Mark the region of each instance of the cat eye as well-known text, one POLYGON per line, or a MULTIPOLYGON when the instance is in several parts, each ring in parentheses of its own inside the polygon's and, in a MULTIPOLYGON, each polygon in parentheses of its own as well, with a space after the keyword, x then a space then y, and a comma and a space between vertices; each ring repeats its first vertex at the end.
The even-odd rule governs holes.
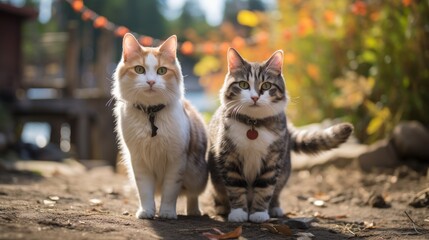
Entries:
POLYGON ((145 72, 145 68, 143 67, 144 66, 138 65, 134 67, 135 72, 139 74, 144 74, 145 72))
POLYGON ((272 84, 269 82, 265 82, 261 85, 261 89, 263 90, 267 90, 271 88, 272 84))
POLYGON ((160 67, 157 69, 157 73, 158 75, 162 75, 166 74, 167 70, 167 68, 165 67, 160 67))
POLYGON ((249 83, 245 81, 240 81, 239 83, 239 87, 243 89, 249 89, 250 87, 249 83))

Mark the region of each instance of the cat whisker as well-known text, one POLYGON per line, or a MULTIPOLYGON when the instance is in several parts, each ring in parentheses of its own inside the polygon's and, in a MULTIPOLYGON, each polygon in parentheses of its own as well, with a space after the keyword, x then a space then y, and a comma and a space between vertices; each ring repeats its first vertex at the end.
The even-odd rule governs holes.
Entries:
POLYGON ((115 97, 113 95, 106 103, 105 105, 106 107, 110 107, 111 103, 114 101, 115 97))
POLYGON ((232 116, 235 120, 236 119, 238 115, 239 114, 241 109, 242 109, 244 105, 242 104, 238 105, 234 110, 232 116))
POLYGON ((226 112, 231 114, 232 115, 234 111, 234 110, 237 106, 236 103, 241 101, 237 100, 234 100, 230 102, 228 102, 225 104, 226 110, 226 112))
POLYGON ((274 115, 278 115, 278 113, 274 107, 270 104, 266 104, 266 105, 270 110, 273 116, 274 115))

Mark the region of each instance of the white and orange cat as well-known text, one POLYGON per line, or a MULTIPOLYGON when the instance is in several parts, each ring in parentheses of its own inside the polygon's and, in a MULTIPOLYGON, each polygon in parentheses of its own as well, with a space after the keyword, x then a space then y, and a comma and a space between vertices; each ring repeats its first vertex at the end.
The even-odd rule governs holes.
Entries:
POLYGON ((200 215, 198 204, 198 196, 205 188, 208 176, 206 162, 204 158, 207 145, 206 131, 202 119, 198 113, 184 97, 184 83, 180 65, 176 57, 177 45, 177 36, 171 36, 161 46, 154 48, 141 46, 132 34, 126 34, 123 39, 123 48, 122 57, 115 71, 112 93, 116 101, 114 111, 116 119, 116 130, 123 159, 128 167, 131 180, 135 182, 139 198, 139 208, 136 214, 137 218, 145 219, 154 217, 156 213, 155 194, 161 194, 161 201, 158 215, 160 218, 177 219, 176 204, 179 193, 187 196, 187 215, 200 215))

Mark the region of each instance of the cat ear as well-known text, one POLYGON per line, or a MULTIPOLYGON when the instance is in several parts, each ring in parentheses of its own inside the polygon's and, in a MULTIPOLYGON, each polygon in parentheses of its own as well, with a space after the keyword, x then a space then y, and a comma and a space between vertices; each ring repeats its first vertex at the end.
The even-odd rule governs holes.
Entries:
POLYGON ((166 40, 165 40, 159 48, 160 52, 165 56, 171 61, 175 61, 176 57, 177 45, 177 39, 176 35, 172 35, 166 40))
POLYGON ((229 48, 227 54, 228 65, 228 69, 230 72, 235 70, 240 67, 243 66, 244 61, 243 59, 237 51, 233 48, 229 48))
POLYGON ((283 63, 284 55, 282 50, 278 50, 268 59, 265 65, 267 69, 271 70, 272 71, 276 74, 280 74, 282 73, 282 69, 283 63))
POLYGON ((126 62, 130 57, 131 56, 137 52, 141 50, 140 45, 137 40, 131 33, 126 33, 123 39, 123 61, 126 62))

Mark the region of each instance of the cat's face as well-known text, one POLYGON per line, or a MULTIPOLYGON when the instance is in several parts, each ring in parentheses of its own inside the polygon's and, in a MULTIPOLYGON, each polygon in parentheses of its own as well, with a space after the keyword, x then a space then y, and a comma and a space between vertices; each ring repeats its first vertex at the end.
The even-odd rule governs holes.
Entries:
POLYGON ((224 84, 221 91, 221 100, 223 104, 231 114, 238 113, 247 115, 254 118, 261 118, 276 115, 283 111, 286 105, 287 99, 285 88, 284 80, 282 76, 283 52, 280 50, 275 52, 267 61, 260 63, 248 62, 242 58, 236 50, 231 48, 228 52, 227 56, 228 60, 228 72, 226 76, 224 84))
POLYGON ((125 34, 123 41, 123 49, 122 58, 115 72, 115 91, 122 99, 128 102, 149 105, 164 103, 165 104, 178 99, 183 93, 183 84, 180 66, 176 58, 177 42, 176 36, 172 36, 165 41, 162 45, 156 48, 146 47, 141 46, 132 34, 125 34))

